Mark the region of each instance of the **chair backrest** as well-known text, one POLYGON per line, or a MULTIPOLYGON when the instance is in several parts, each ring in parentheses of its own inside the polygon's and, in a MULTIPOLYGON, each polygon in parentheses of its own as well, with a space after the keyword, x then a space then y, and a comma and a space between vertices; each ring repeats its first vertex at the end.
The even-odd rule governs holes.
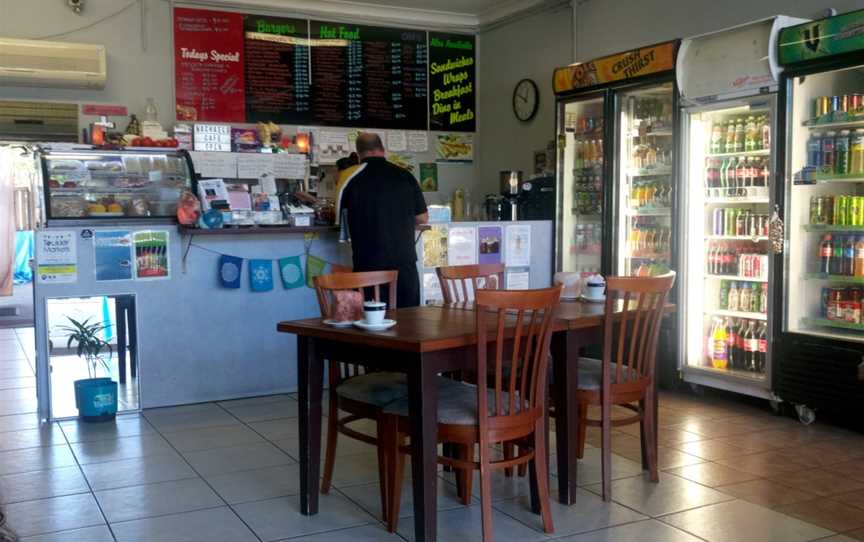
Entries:
MULTIPOLYGON (((333 292, 341 290, 359 291, 365 297, 364 289, 371 288, 373 292, 373 299, 381 302, 381 286, 388 285, 388 309, 395 309, 397 300, 396 295, 398 271, 386 271, 337 273, 315 277, 316 292, 321 313, 323 318, 331 318, 334 310, 334 303, 333 292)), ((330 360, 328 375, 330 386, 334 387, 346 379, 366 373, 366 367, 361 363, 334 360, 330 360)))
POLYGON ((499 289, 503 288, 504 271, 505 267, 503 263, 489 264, 438 267, 436 270, 445 303, 460 303, 469 301, 469 291, 477 292, 480 288, 489 289, 499 289), (480 284, 482 278, 483 285, 480 284))
POLYGON ((381 286, 388 286, 387 310, 396 308, 396 287, 398 271, 374 271, 367 272, 333 273, 316 277, 315 279, 316 293, 323 318, 331 318, 334 308, 332 292, 340 290, 350 290, 357 291, 364 295, 367 288, 373 290, 373 299, 381 302, 381 286))
POLYGON ((504 418, 527 415, 542 416, 546 407, 547 374, 549 346, 556 309, 560 301, 561 286, 536 290, 478 290, 475 311, 476 315, 477 335, 478 375, 490 374, 490 379, 478 378, 479 395, 478 402, 481 433, 508 425, 504 418), (495 323, 494 331, 488 329, 491 322, 495 323))
POLYGON ((629 383, 644 385, 655 373, 657 342, 666 302, 676 276, 673 271, 664 275, 655 277, 607 277, 607 286, 604 329, 603 372, 604 382, 607 377, 618 386, 625 386, 629 383), (615 378, 611 380, 610 367, 615 364, 615 378), (621 308, 620 312, 615 312, 616 308, 621 308))

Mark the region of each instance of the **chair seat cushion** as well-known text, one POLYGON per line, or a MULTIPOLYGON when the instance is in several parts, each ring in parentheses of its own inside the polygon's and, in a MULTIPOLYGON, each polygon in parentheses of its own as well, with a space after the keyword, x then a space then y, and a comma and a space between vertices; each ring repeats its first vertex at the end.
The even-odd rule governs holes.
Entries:
POLYGON ((404 373, 384 372, 374 372, 349 378, 337 386, 336 391, 337 395, 343 398, 375 406, 382 407, 393 401, 403 398, 408 396, 407 379, 404 373))
MULTIPOLYGON (((578 389, 583 390, 599 390, 601 387, 602 371, 602 360, 591 358, 580 357, 578 361, 578 389)), ((610 363, 610 380, 611 384, 616 384, 617 363, 610 363)))
MULTIPOLYGON (((479 424, 477 415, 478 397, 478 387, 474 385, 442 378, 439 382, 438 415, 438 423, 454 425, 475 425, 479 424)), ((409 413, 409 401, 406 396, 387 405, 382 409, 384 413, 408 417, 409 413)), ((494 391, 488 390, 488 407, 492 415, 494 406, 494 391)), ((507 402, 509 394, 502 391, 502 401, 507 402)), ((505 405, 505 412, 508 410, 505 405)))

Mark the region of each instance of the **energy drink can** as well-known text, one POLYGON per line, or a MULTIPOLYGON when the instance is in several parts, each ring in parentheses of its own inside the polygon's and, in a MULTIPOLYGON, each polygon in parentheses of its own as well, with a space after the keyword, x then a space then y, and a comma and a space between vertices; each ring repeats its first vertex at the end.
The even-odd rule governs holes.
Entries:
POLYGON ((830 113, 831 109, 831 102, 830 97, 826 96, 820 96, 815 99, 815 117, 819 117, 826 114, 830 113))
POLYGON ((838 98, 840 98, 840 111, 846 112, 849 111, 849 107, 850 95, 842 95, 838 98))
POLYGON ((841 106, 841 96, 830 96, 830 111, 835 112, 842 111, 841 106))
POLYGON ((857 196, 849 196, 848 218, 847 225, 856 226, 860 226, 860 209, 861 197, 857 196))
POLYGON ((847 112, 853 112, 862 108, 862 105, 864 105, 864 95, 860 94, 853 94, 849 96, 849 102, 847 112))

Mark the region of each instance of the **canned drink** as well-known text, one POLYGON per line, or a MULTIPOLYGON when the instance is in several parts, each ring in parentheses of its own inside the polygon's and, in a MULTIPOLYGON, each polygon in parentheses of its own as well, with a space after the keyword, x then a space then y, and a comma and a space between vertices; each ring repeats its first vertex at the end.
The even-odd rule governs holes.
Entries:
POLYGON ((843 218, 845 214, 842 207, 844 202, 844 196, 835 196, 833 203, 833 224, 838 225, 845 225, 843 218))
POLYGON ((861 108, 864 103, 864 95, 860 94, 850 94, 850 100, 848 106, 849 107, 848 111, 851 112, 855 111, 861 108))
POLYGON ((857 226, 864 226, 864 196, 856 196, 856 199, 858 199, 858 207, 857 226))
POLYGON ((829 225, 834 223, 834 198, 831 196, 824 196, 824 210, 825 208, 824 224, 829 225))
POLYGON ((840 110, 844 112, 850 111, 849 110, 850 95, 841 95, 840 98, 840 110))
POLYGON ((830 96, 830 111, 835 112, 842 111, 841 106, 841 96, 830 96))
POLYGON ((818 117, 830 113, 831 109, 831 101, 830 97, 826 96, 821 96, 816 98, 815 112, 815 116, 818 117))
POLYGON ((847 225, 857 226, 861 224, 859 222, 860 206, 860 202, 861 198, 858 196, 849 196, 848 220, 847 225))

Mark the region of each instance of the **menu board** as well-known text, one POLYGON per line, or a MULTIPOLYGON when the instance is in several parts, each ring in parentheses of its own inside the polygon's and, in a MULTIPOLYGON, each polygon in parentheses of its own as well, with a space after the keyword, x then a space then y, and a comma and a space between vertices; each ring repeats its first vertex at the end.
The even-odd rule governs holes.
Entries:
POLYGON ((313 124, 355 127, 371 127, 401 129, 427 129, 428 61, 426 32, 419 31, 312 21, 310 26, 312 87, 311 108, 313 124))
POLYGON ((476 128, 475 57, 475 37, 468 35, 429 32, 429 39, 429 117, 431 130, 474 132, 476 128))
POLYGON ((185 121, 245 122, 245 104, 243 15, 229 12, 180 8, 174 9, 176 119, 185 121))
POLYGON ((309 54, 307 21, 303 20, 247 15, 244 22, 245 46, 246 122, 269 121, 281 124, 305 124, 309 123, 310 101, 309 54))

